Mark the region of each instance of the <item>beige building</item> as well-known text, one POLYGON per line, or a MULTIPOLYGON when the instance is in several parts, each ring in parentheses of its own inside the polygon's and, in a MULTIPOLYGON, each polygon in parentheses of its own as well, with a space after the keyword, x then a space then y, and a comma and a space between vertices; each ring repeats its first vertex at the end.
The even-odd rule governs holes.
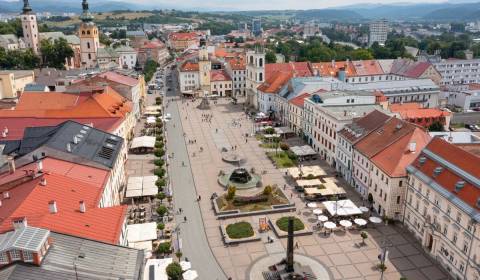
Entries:
POLYGON ((232 95, 233 84, 231 79, 229 75, 223 70, 213 70, 212 72, 211 70, 210 85, 210 91, 212 95, 217 95, 220 97, 231 97, 232 95))
POLYGON ((441 263, 443 268, 450 272, 452 279, 479 280, 480 276, 480 176, 480 157, 462 148, 476 146, 467 146, 461 147, 451 144, 440 138, 434 138, 419 154, 416 160, 407 168, 408 178, 404 222, 407 228, 421 243, 425 251, 441 263))
POLYGON ((289 113, 288 114, 288 127, 294 131, 298 136, 302 137, 304 129, 304 106, 305 98, 309 98, 310 94, 306 93, 298 96, 288 101, 288 109, 289 113))
POLYGON ((33 71, 13 71, 8 70, 4 71, 0 71, 0 99, 6 99, 17 98, 23 91, 26 85, 30 83, 33 83, 35 79, 33 71))
POLYGON ((84 0, 82 3, 83 12, 81 16, 82 24, 81 22, 79 30, 81 57, 81 68, 95 68, 97 65, 97 58, 98 50, 100 45, 99 36, 99 31, 96 25, 93 21, 93 15, 89 12, 89 8, 88 4, 86 0, 84 0))
POLYGON ((353 175, 354 183, 362 186, 359 188, 367 191, 363 193, 364 197, 368 191, 368 200, 372 202, 372 206, 379 215, 396 220, 402 219, 407 179, 406 168, 417 156, 419 152, 430 141, 430 136, 420 127, 394 117, 392 117, 384 123, 354 145, 353 160, 353 175))

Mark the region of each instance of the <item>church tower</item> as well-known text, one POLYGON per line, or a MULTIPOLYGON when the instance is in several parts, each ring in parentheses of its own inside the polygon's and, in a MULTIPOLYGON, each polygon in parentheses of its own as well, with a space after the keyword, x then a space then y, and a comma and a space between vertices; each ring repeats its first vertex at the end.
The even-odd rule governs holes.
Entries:
POLYGON ((211 74, 211 62, 209 59, 208 50, 205 39, 201 39, 200 41, 199 58, 198 65, 199 63, 199 75, 200 85, 202 92, 202 96, 207 90, 209 94, 211 90, 210 86, 211 86, 210 76, 211 74))
POLYGON ((39 38, 37 22, 36 14, 32 12, 32 9, 29 4, 29 0, 23 0, 24 4, 22 11, 21 18, 22 27, 23 31, 23 36, 27 47, 32 49, 35 54, 39 55, 39 38))
POLYGON ((254 50, 248 51, 246 54, 247 61, 247 65, 246 69, 247 71, 246 75, 247 99, 246 103, 258 109, 257 88, 259 86, 265 82, 265 54, 263 46, 259 43, 257 43, 254 50))
POLYGON ((78 31, 80 40, 81 64, 81 68, 93 68, 97 66, 97 56, 99 45, 99 36, 98 29, 93 20, 93 15, 89 12, 89 8, 87 0, 82 0, 82 7, 83 11, 81 17, 82 22, 78 31))

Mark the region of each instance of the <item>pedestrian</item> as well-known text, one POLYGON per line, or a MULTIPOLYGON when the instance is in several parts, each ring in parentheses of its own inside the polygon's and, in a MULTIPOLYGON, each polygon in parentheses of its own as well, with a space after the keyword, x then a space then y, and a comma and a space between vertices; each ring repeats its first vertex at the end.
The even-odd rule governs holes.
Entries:
POLYGON ((187 222, 187 218, 188 217, 184 216, 184 222, 187 222))
POLYGON ((201 200, 201 196, 199 194, 198 199, 199 202, 201 200))
POLYGON ((182 213, 182 208, 179 208, 179 213, 182 213))
POLYGON ((284 184, 283 190, 286 190, 286 184, 284 184))
POLYGON ((246 139, 245 137, 245 143, 249 142, 248 141, 247 137, 246 139))
POLYGON ((291 200, 293 197, 293 191, 290 195, 291 200))
POLYGON ((295 244, 295 249, 299 249, 299 246, 297 241, 295 244))

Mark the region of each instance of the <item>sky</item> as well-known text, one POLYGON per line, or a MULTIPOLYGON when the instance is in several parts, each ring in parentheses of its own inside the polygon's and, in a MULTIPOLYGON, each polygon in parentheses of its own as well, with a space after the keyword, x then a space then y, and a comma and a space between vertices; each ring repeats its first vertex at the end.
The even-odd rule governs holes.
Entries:
MULTIPOLYGON (((399 0, 334 0, 336 1, 328 0, 239 0, 182 0, 177 2, 169 0, 137 0, 134 2, 145 4, 152 4, 154 3, 160 5, 164 4, 169 6, 174 5, 180 8, 194 8, 212 10, 259 10, 304 9, 310 9, 327 8, 339 6, 353 5, 367 3, 380 3, 384 4, 404 2, 417 3, 436 3, 447 2, 446 0, 424 0, 420 1, 410 0, 405 1, 399 0)), ((450 0, 448 2, 452 3, 471 2, 471 0, 450 0)))

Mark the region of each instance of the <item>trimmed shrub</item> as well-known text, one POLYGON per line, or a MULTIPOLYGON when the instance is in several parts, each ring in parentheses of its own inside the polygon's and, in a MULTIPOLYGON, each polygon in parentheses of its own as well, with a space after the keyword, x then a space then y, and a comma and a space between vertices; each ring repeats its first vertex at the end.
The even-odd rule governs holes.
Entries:
POLYGON ((281 143, 280 146, 281 150, 286 151, 289 149, 289 145, 285 143, 281 143))
POLYGON ((160 178, 156 181, 155 185, 156 183, 156 186, 163 189, 163 188, 166 184, 166 180, 164 178, 160 178))
POLYGON ((233 202, 234 205, 237 206, 241 206, 241 205, 257 203, 264 202, 268 201, 268 197, 269 196, 261 194, 263 195, 249 196, 238 196, 234 197, 233 202))
POLYGON ((159 141, 157 140, 155 143, 155 148, 163 148, 164 146, 163 139, 159 141))
POLYGON ((155 159, 154 162, 155 165, 160 167, 164 166, 165 162, 163 159, 155 159))
POLYGON ((163 149, 159 148, 160 149, 155 149, 154 153, 156 157, 163 157, 165 155, 165 151, 163 149))
POLYGON ((166 267, 166 272, 169 279, 174 280, 180 280, 183 278, 182 275, 182 269, 179 263, 175 262, 173 262, 166 267))
POLYGON ((154 175, 159 176, 157 177, 163 178, 166 172, 164 168, 160 167, 156 168, 154 171, 154 175))
POLYGON ((162 217, 166 214, 167 214, 168 210, 164 205, 160 205, 156 210, 157 214, 162 217))
POLYGON ((232 200, 235 196, 236 191, 236 187, 234 186, 229 186, 227 192, 226 199, 228 200, 232 200))
POLYGON ((171 252, 171 243, 169 242, 163 242, 165 243, 160 243, 157 248, 157 253, 166 254, 171 252))
POLYGON ((265 186, 263 191, 263 195, 269 196, 272 192, 273 191, 272 186, 268 185, 266 186, 265 186))
POLYGON ((162 135, 158 135, 158 134, 157 132, 156 141, 159 142, 163 142, 164 139, 162 135))

